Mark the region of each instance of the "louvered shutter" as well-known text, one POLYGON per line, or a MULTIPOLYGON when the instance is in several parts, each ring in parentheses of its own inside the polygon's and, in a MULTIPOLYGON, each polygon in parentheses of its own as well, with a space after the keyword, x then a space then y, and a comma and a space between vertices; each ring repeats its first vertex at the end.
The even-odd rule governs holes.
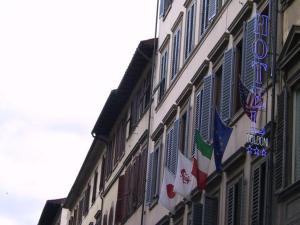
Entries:
MULTIPOLYGON (((203 90, 201 90, 197 93, 196 98, 196 100, 194 108, 194 124, 193 133, 195 136, 195 130, 199 130, 200 132, 201 123, 202 107, 201 108, 203 96, 203 90)), ((192 154, 193 157, 195 153, 195 140, 193 143, 192 154)))
POLYGON ((123 217, 122 212, 123 214, 123 207, 125 206, 124 195, 124 183, 125 179, 124 175, 120 175, 122 176, 119 176, 118 190, 118 194, 116 206, 116 218, 115 216, 116 223, 121 223, 123 217))
POLYGON ((179 120, 176 120, 174 123, 173 141, 173 145, 171 155, 170 167, 170 171, 174 174, 176 174, 177 164, 178 154, 179 136, 179 120))
POLYGON ((212 103, 213 95, 212 91, 213 89, 213 75, 211 75, 206 77, 205 76, 204 81, 203 94, 201 118, 201 127, 200 132, 202 137, 207 141, 209 141, 210 140, 211 126, 212 103))
POLYGON ((149 205, 151 203, 152 199, 151 193, 152 179, 153 173, 152 175, 153 161, 153 152, 151 152, 149 156, 148 164, 147 175, 146 197, 146 204, 149 205))
POLYGON ((233 78, 234 74, 233 69, 233 49, 230 49, 224 53, 224 61, 222 75, 222 81, 221 85, 222 89, 221 96, 221 108, 220 112, 222 120, 227 123, 230 119, 232 114, 232 103, 233 95, 232 97, 233 89, 233 78))
POLYGON ((200 225, 204 224, 202 223, 203 217, 202 212, 203 214, 203 205, 201 203, 193 202, 192 205, 192 225, 200 225))
POLYGON ((208 196, 205 196, 204 214, 204 225, 217 225, 218 219, 218 198, 212 198, 208 196))
POLYGON ((103 218, 103 225, 107 225, 107 214, 105 214, 103 218))
POLYGON ((134 175, 135 185, 133 191, 133 206, 135 210, 138 206, 138 196, 139 192, 138 192, 140 188, 140 184, 143 182, 143 178, 140 173, 141 155, 140 153, 136 158, 136 163, 135 161, 133 173, 134 175))
POLYGON ((185 147, 184 155, 185 153, 185 156, 189 157, 189 141, 188 141, 190 129, 189 130, 190 126, 190 111, 191 111, 188 105, 188 108, 186 112, 186 119, 185 124, 186 122, 185 131, 185 139, 184 137, 185 142, 184 145, 185 143, 184 149, 185 147))
POLYGON ((235 206, 234 195, 234 186, 232 185, 228 187, 227 200, 227 219, 226 217, 227 223, 225 224, 230 225, 235 225, 234 222, 234 210, 235 206))
POLYGON ((245 85, 249 90, 253 88, 255 80, 255 71, 252 65, 255 59, 254 57, 253 50, 253 44, 255 41, 255 35, 254 31, 255 25, 255 18, 245 23, 244 24, 244 28, 243 33, 244 31, 243 42, 243 46, 242 67, 242 80, 245 85))
MULTIPOLYGON (((300 108, 300 93, 299 88, 295 93, 295 107, 294 105, 295 111, 294 109, 295 117, 294 125, 295 127, 295 148, 294 147, 295 153, 295 181, 296 181, 300 180, 300 114, 299 116, 300 108)), ((285 123, 287 123, 287 120, 285 120, 285 123)))
POLYGON ((217 0, 208 0, 208 20, 210 21, 215 17, 217 8, 217 0))
POLYGON ((278 190, 284 187, 284 165, 285 157, 286 145, 287 141, 286 140, 288 129, 287 130, 288 112, 288 106, 287 93, 286 89, 284 89, 277 99, 277 108, 278 112, 277 116, 276 137, 276 150, 274 154, 275 162, 274 169, 274 173, 275 189, 278 190))
POLYGON ((265 178, 265 163, 263 163, 260 167, 256 168, 253 173, 252 184, 252 194, 251 215, 251 225, 264 224, 264 215, 265 195, 265 183, 266 185, 265 178))
POLYGON ((200 33, 201 35, 205 32, 206 28, 207 20, 206 22, 207 8, 207 1, 209 0, 202 0, 201 3, 202 3, 201 12, 201 24, 200 33))
POLYGON ((165 163, 166 161, 166 166, 171 172, 171 165, 172 155, 174 144, 173 145, 174 141, 173 139, 174 137, 174 126, 172 126, 169 130, 167 134, 166 140, 167 138, 166 151, 167 149, 166 154, 166 158, 165 163))
POLYGON ((146 147, 142 152, 141 155, 141 159, 139 173, 140 182, 139 182, 138 199, 138 204, 141 204, 143 202, 144 198, 145 190, 146 176, 146 172, 147 166, 146 168, 147 162, 147 154, 148 152, 146 147))

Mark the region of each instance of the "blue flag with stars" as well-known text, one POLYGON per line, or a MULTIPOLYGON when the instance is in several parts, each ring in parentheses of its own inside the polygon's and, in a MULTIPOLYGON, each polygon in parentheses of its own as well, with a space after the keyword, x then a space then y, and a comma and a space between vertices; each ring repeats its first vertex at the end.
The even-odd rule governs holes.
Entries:
POLYGON ((228 127, 224 124, 216 110, 215 109, 214 124, 214 131, 213 140, 214 154, 216 169, 219 173, 222 169, 222 165, 221 167, 222 159, 223 155, 227 145, 229 139, 231 135, 233 129, 229 127, 228 127))

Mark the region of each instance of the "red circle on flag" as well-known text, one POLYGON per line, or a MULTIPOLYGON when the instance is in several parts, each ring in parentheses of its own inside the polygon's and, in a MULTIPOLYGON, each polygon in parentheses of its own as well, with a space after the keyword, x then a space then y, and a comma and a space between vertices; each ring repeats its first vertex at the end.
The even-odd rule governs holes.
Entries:
POLYGON ((176 193, 174 191, 174 185, 170 184, 168 184, 166 185, 167 193, 168 197, 172 199, 173 198, 175 197, 176 193))

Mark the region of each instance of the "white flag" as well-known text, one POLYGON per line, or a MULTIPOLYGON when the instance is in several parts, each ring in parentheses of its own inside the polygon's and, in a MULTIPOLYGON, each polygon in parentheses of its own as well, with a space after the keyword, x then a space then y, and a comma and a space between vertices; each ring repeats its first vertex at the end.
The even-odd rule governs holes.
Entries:
POLYGON ((179 151, 178 156, 177 170, 174 187, 174 191, 187 198, 190 194, 193 189, 197 187, 197 182, 196 177, 192 175, 192 171, 193 165, 191 161, 187 158, 179 151))
POLYGON ((161 204, 167 209, 170 211, 172 211, 175 207, 177 203, 178 196, 179 195, 174 192, 174 186, 175 176, 166 168, 164 168, 164 172, 163 181, 161 187, 159 199, 160 204, 161 204))

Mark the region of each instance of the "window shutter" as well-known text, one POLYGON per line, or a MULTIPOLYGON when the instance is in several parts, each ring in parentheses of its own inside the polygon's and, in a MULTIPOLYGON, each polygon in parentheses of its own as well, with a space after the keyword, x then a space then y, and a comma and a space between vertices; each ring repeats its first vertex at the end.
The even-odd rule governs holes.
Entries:
POLYGON ((235 201, 237 205, 236 204, 236 209, 234 215, 236 224, 239 225, 241 224, 241 222, 243 219, 242 214, 243 216, 243 184, 243 180, 241 177, 235 186, 235 201))
POLYGON ((234 195, 234 187, 232 184, 230 187, 229 185, 227 196, 227 225, 235 225, 234 222, 234 210, 235 206, 234 195))
POLYGON ((203 218, 201 217, 203 217, 202 212, 203 214, 203 205, 200 203, 193 202, 192 205, 192 225, 200 225, 204 224, 202 222, 203 218))
POLYGON ((153 177, 152 171, 153 165, 152 167, 153 163, 153 158, 154 154, 152 151, 149 155, 148 167, 147 174, 147 178, 146 195, 146 204, 149 205, 150 205, 152 198, 151 194, 152 190, 151 191, 152 181, 152 175, 153 177))
POLYGON ((103 218, 103 225, 107 225, 107 214, 105 214, 103 218))
MULTIPOLYGON (((194 122, 194 127, 193 134, 195 134, 195 131, 196 129, 200 131, 201 123, 202 107, 201 108, 203 96, 203 90, 201 90, 197 93, 196 98, 196 100, 194 110, 195 108, 194 117, 195 115, 194 122)), ((193 157, 195 153, 195 140, 193 143, 192 154, 193 157)))
POLYGON ((146 147, 142 152, 141 154, 141 158, 139 172, 139 177, 140 179, 138 193, 138 204, 141 204, 143 201, 144 200, 145 188, 146 171, 147 167, 146 168, 147 162, 147 154, 148 152, 146 147))
POLYGON ((205 76, 204 81, 203 94, 201 118, 201 127, 200 132, 202 137, 207 141, 209 141, 210 140, 211 126, 212 103, 213 96, 212 90, 213 92, 213 75, 211 75, 206 77, 205 76))
POLYGON ((255 29, 255 18, 254 18, 244 24, 244 28, 243 32, 244 32, 243 42, 243 46, 242 67, 242 80, 244 84, 249 90, 253 88, 255 80, 255 71, 253 67, 252 66, 253 61, 254 63, 253 45, 255 38, 254 27, 255 29))
POLYGON ((106 168, 105 161, 106 161, 104 156, 102 159, 101 170, 101 172, 100 177, 101 175, 100 180, 99 189, 101 192, 104 188, 105 176, 105 166, 106 168))
POLYGON ((204 225, 217 225, 218 221, 218 199, 216 198, 212 198, 208 196, 205 196, 204 219, 204 225))
POLYGON ((92 202, 93 204, 96 198, 97 185, 98 179, 98 173, 99 172, 95 171, 94 178, 93 189, 92 198, 92 202))
MULTIPOLYGON (((296 91, 295 92, 295 108, 294 112, 295 114, 295 120, 294 125, 295 123, 295 136, 294 134, 295 140, 295 148, 294 146, 295 154, 295 181, 296 181, 300 180, 300 118, 299 114, 300 110, 300 93, 299 89, 296 91)), ((287 123, 287 117, 285 120, 285 126, 287 123)), ((284 129, 287 130, 287 128, 284 129)))
POLYGON ((275 188, 276 190, 280 190, 284 185, 284 165, 283 167, 284 160, 285 144, 283 143, 286 143, 285 139, 286 139, 285 135, 287 135, 287 125, 285 121, 287 121, 288 120, 287 113, 288 112, 287 107, 288 107, 287 102, 287 94, 285 90, 278 96, 277 101, 277 109, 278 111, 277 116, 276 137, 276 150, 274 154, 275 156, 274 174, 275 188))
POLYGON ((262 182, 264 179, 264 175, 261 170, 261 167, 259 167, 255 169, 253 173, 252 190, 252 196, 251 215, 251 225, 262 224, 264 223, 260 223, 261 219, 260 217, 261 213, 264 209, 264 208, 260 207, 265 205, 261 204, 263 199, 261 199, 262 192, 264 191, 264 183, 262 182))
POLYGON ((230 49, 224 53, 224 60, 222 76, 222 80, 221 105, 221 109, 220 111, 221 117, 224 122, 228 122, 230 120, 232 113, 232 107, 233 79, 233 49, 230 49))
POLYGON ((113 225, 114 210, 113 206, 112 206, 109 213, 108 225, 113 225))
POLYGON ((189 139, 188 141, 189 137, 190 119, 190 110, 191 112, 189 105, 186 113, 186 119, 185 123, 186 121, 185 134, 185 139, 184 137, 185 143, 184 148, 185 148, 184 152, 185 156, 189 157, 189 139))
POLYGON ((166 158, 165 162, 166 162, 165 164, 167 168, 171 171, 171 163, 172 155, 174 144, 173 145, 174 139, 173 141, 174 135, 174 126, 172 126, 169 130, 167 134, 166 140, 167 138, 166 149, 166 158))
POLYGON ((201 12, 201 24, 200 33, 201 35, 205 32, 206 28, 206 24, 207 24, 206 20, 207 10, 207 1, 209 0, 202 0, 201 3, 202 3, 201 12))
POLYGON ((173 145, 171 155, 170 167, 170 171, 174 174, 176 174, 177 164, 178 154, 179 136, 179 120, 176 120, 174 123, 173 141, 173 145))
POLYGON ((159 13, 160 17, 162 17, 164 16, 164 4, 165 0, 160 0, 160 15, 159 13))
POLYGON ((125 179, 124 175, 120 175, 122 176, 119 176, 118 190, 118 194, 116 206, 116 224, 119 223, 121 223, 123 218, 123 207, 125 206, 124 195, 124 183, 125 179))
POLYGON ((210 21, 215 17, 217 8, 217 0, 208 0, 208 20, 210 21))

